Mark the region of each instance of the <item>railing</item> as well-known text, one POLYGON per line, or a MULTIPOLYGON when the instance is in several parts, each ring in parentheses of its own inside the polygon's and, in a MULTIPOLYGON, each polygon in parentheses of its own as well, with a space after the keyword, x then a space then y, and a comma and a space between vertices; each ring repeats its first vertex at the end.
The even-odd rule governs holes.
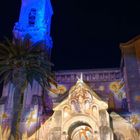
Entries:
POLYGON ((89 82, 108 81, 108 82, 110 81, 114 81, 121 78, 121 73, 120 69, 115 69, 117 70, 100 70, 94 71, 96 70, 91 71, 93 70, 77 71, 65 71, 57 72, 55 73, 56 77, 56 81, 62 83, 67 83, 76 82, 79 76, 79 79, 82 72, 83 76, 83 80, 89 82))

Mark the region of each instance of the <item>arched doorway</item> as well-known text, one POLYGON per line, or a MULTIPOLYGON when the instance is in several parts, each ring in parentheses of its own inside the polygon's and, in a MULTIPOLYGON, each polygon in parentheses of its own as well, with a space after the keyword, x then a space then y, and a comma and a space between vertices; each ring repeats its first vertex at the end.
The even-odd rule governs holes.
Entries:
POLYGON ((69 140, 94 140, 93 135, 93 131, 91 127, 89 127, 91 126, 85 123, 80 122, 73 124, 70 128, 68 134, 69 132, 69 140))

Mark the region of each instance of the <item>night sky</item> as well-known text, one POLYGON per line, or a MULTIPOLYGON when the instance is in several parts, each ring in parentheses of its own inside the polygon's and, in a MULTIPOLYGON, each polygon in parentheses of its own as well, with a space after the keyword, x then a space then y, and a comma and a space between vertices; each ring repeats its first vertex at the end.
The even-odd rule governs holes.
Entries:
MULTIPOLYGON (((125 42, 134 37, 140 34, 140 1, 138 0, 91 0, 52 0, 52 3, 54 11, 54 15, 52 21, 52 26, 51 33, 54 43, 52 54, 52 61, 55 65, 54 70, 71 69, 83 69, 106 68, 119 67, 120 65, 121 54, 120 52, 119 45, 121 42, 125 42)), ((0 41, 5 36, 12 38, 12 30, 14 23, 18 20, 20 8, 20 0, 1 0, 0 9, 0 41)))

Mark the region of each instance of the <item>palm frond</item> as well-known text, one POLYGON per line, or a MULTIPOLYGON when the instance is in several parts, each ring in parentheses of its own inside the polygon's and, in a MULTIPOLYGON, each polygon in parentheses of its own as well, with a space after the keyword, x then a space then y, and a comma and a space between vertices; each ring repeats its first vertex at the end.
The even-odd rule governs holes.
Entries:
MULTIPOLYGON (((0 44, 0 75, 3 75, 6 71, 10 71, 9 72, 5 77, 9 80, 11 78, 12 80, 17 79, 21 79, 14 76, 10 76, 14 73, 11 72, 17 70, 20 68, 21 70, 24 69, 25 69, 24 73, 26 73, 23 75, 26 75, 26 80, 32 87, 33 81, 34 80, 35 80, 42 86, 49 86, 49 81, 53 81, 51 70, 51 68, 53 65, 48 59, 48 54, 44 49, 39 46, 43 45, 41 46, 45 45, 45 42, 43 40, 38 42, 34 44, 28 48, 24 46, 30 38, 31 37, 27 35, 24 39, 23 43, 17 40, 14 41, 14 43, 9 41, 10 40, 6 39, 7 44, 0 44)), ((18 76, 22 76, 19 72, 18 76)), ((18 71, 17 72, 18 74, 18 71)))

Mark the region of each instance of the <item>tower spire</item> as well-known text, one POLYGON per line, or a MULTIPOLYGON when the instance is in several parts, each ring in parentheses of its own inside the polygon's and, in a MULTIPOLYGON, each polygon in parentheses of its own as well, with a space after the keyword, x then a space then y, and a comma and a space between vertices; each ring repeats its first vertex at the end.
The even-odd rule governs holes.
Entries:
POLYGON ((51 23, 51 18, 53 14, 53 12, 50 0, 22 0, 22 4, 20 13, 19 20, 15 25, 13 31, 14 37, 17 39, 21 39, 22 41, 26 34, 29 34, 31 37, 31 42, 33 43, 37 43, 35 42, 40 41, 42 40, 46 42, 46 46, 48 50, 51 50, 52 46, 52 40, 50 35, 51 23))

